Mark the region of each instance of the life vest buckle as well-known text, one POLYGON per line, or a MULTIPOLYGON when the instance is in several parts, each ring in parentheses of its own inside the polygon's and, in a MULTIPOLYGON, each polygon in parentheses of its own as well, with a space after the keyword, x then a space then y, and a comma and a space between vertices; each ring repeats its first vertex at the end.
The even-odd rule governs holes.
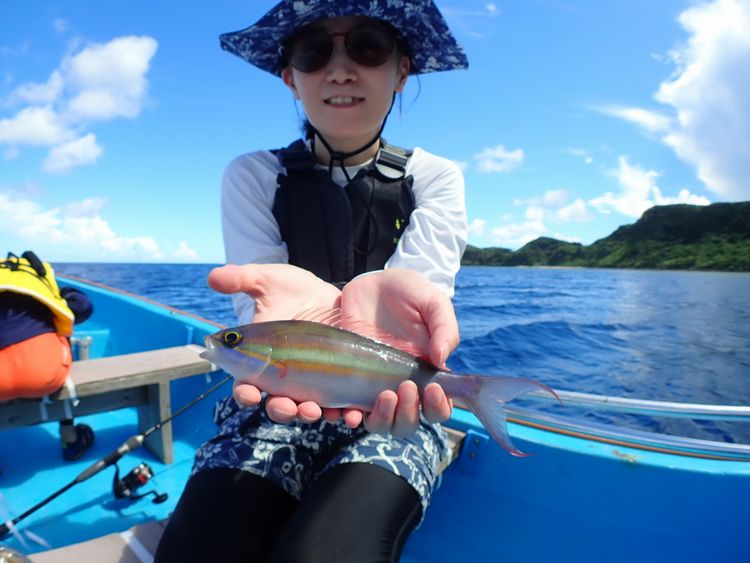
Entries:
POLYGON ((403 178, 406 172, 406 168, 410 155, 408 151, 396 146, 383 143, 379 151, 375 160, 375 167, 381 175, 389 179, 395 180, 403 178))

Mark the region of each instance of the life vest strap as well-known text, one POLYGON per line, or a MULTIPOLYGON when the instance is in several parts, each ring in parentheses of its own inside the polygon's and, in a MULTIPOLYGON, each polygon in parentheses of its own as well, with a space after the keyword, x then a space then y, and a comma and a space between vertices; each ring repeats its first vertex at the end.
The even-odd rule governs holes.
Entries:
POLYGON ((387 177, 393 179, 402 178, 405 176, 406 166, 412 153, 400 147, 383 142, 381 148, 378 153, 375 163, 377 170, 387 177))
POLYGON ((326 171, 316 168, 313 154, 301 139, 284 149, 273 151, 287 172, 278 175, 278 184, 272 210, 289 253, 289 263, 308 270, 330 283, 344 283, 364 272, 381 269, 393 253, 415 207, 412 185, 414 178, 405 175, 410 151, 383 142, 379 152, 373 163, 360 169, 348 185, 343 188, 334 182, 326 171))

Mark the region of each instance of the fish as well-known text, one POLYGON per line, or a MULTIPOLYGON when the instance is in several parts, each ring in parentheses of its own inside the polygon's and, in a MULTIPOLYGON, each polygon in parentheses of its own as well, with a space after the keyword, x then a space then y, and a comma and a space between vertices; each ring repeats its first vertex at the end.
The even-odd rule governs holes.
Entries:
POLYGON ((449 398, 458 400, 474 414, 497 443, 514 456, 527 456, 513 445, 508 435, 504 404, 523 393, 541 389, 560 399, 550 387, 534 380, 510 376, 458 374, 436 367, 424 359, 389 343, 336 326, 307 320, 278 320, 250 324, 224 329, 205 337, 205 350, 200 355, 234 377, 237 381, 254 385, 270 394, 289 397, 297 401, 314 401, 323 407, 360 409, 366 412, 371 409, 380 393, 388 388, 395 391, 404 380, 414 380, 421 394, 425 386, 432 382, 439 384, 449 398))

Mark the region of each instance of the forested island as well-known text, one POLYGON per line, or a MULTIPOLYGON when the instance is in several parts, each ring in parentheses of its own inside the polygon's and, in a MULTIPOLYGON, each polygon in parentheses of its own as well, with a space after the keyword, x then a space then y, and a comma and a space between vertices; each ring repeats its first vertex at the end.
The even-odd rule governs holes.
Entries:
POLYGON ((634 224, 622 226, 608 236, 589 245, 567 242, 542 236, 515 251, 498 247, 482 248, 468 246, 462 260, 463 265, 521 266, 562 266, 701 270, 750 271, 750 202, 717 203, 706 206, 682 204, 652 207, 634 224))

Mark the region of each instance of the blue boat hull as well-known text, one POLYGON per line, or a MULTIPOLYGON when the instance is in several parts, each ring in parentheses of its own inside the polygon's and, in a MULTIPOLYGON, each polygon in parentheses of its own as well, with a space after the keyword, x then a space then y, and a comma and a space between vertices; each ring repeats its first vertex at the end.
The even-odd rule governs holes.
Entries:
MULTIPOLYGON (((514 442, 533 457, 513 458, 488 439, 480 424, 470 413, 457 409, 450 425, 468 433, 460 456, 445 472, 425 521, 407 542, 402 562, 480 561, 571 562, 693 561, 730 562, 747 561, 750 553, 750 463, 676 455, 588 439, 521 424, 508 424, 514 442)), ((54 548, 125 530, 139 523, 169 517, 189 474, 195 448, 213 433, 212 406, 218 398, 232 392, 229 384, 174 421, 175 463, 165 466, 143 447, 119 462, 123 472, 144 461, 154 469, 155 477, 147 487, 170 494, 165 504, 152 504, 147 498, 134 502, 114 499, 111 490, 113 470, 108 470, 75 487, 18 525, 21 536, 4 543, 25 553, 47 549, 33 538, 37 537, 54 548)), ((73 479, 78 473, 137 432, 134 408, 80 418, 96 430, 96 443, 81 461, 65 464, 60 458, 56 423, 9 430, 0 433, 0 488, 3 506, 15 516, 73 479)), ((215 324, 118 291, 66 277, 62 282, 85 290, 94 301, 95 315, 77 329, 77 334, 93 336, 92 357, 121 354, 184 344, 202 344, 203 336, 216 330, 215 324)), ((173 410, 186 403, 219 379, 201 375, 171 382, 173 410)))

